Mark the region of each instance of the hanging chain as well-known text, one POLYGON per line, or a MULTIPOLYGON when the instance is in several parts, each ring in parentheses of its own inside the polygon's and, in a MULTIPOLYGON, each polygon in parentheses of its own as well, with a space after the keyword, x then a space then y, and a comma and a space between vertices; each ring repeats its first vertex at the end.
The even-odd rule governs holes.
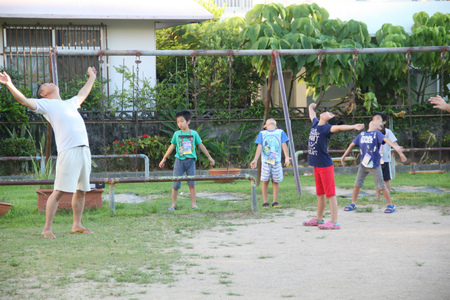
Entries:
MULTIPOLYGON (((443 98, 444 95, 444 67, 446 58, 446 52, 442 50, 441 55, 441 64, 440 93, 443 98)), ((441 170, 442 153, 441 149, 442 145, 443 133, 443 112, 444 111, 440 110, 440 122, 439 137, 440 135, 439 142, 439 149, 440 147, 439 154, 439 169, 441 170)))
POLYGON ((138 161, 137 153, 139 137, 138 135, 139 129, 139 118, 138 120, 139 113, 139 109, 140 105, 139 100, 139 64, 141 63, 140 56, 141 55, 137 55, 135 60, 136 66, 136 81, 135 79, 136 84, 135 89, 136 87, 136 112, 135 119, 136 123, 135 130, 136 139, 135 150, 134 148, 133 153, 135 156, 135 168, 136 178, 137 176, 138 164, 137 159, 138 161))
POLYGON ((99 55, 98 60, 99 66, 100 86, 101 99, 102 113, 102 118, 103 148, 105 159, 104 158, 105 166, 105 178, 107 178, 108 161, 106 158, 107 152, 106 154, 107 149, 106 144, 106 136, 105 115, 105 103, 104 99, 103 82, 103 65, 104 61, 102 55, 99 55))
POLYGON ((353 78, 354 82, 353 91, 353 99, 351 104, 352 118, 352 123, 354 123, 356 107, 357 91, 356 84, 357 86, 357 76, 356 71, 357 67, 357 63, 359 60, 358 53, 354 53, 353 56, 352 61, 353 59, 353 78))
POLYGON ((193 93, 194 101, 194 106, 196 114, 196 125, 198 129, 198 120, 197 116, 198 110, 197 102, 198 98, 197 83, 197 69, 196 71, 197 63, 197 56, 192 56, 193 69, 194 85, 194 95, 193 93))
MULTIPOLYGON (((409 137, 410 139, 410 146, 412 150, 413 148, 413 140, 412 131, 413 133, 412 124, 412 109, 411 88, 411 77, 411 53, 407 52, 405 56, 405 60, 407 61, 407 69, 408 97, 409 111, 409 115, 410 127, 409 125, 410 131, 409 137)), ((415 151, 411 150, 411 163, 412 169, 414 172, 414 152, 415 151)))
POLYGON ((233 58, 230 54, 228 57, 229 73, 229 87, 228 116, 228 130, 227 149, 228 149, 227 156, 227 174, 229 174, 230 158, 230 151, 229 147, 230 143, 230 136, 231 108, 231 104, 232 84, 232 68, 233 58))
POLYGON ((320 81, 319 82, 320 90, 319 99, 317 105, 317 106, 321 104, 322 98, 322 69, 323 55, 320 53, 318 56, 317 60, 319 63, 319 77, 320 81))

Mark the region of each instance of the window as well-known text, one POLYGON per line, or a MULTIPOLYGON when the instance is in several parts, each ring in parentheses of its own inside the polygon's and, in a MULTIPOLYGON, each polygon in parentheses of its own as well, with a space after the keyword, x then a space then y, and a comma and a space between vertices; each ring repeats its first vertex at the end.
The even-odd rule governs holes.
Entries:
POLYGON ((240 10, 247 11, 251 10, 253 7, 253 0, 215 0, 215 4, 220 7, 222 7, 226 4, 226 10, 229 11, 236 11, 240 10))
MULTIPOLYGON (((34 91, 38 83, 46 82, 50 81, 51 76, 49 68, 49 48, 76 50, 74 49, 95 50, 99 50, 104 49, 104 34, 106 27, 102 25, 4 25, 3 27, 3 33, 4 65, 7 69, 11 69, 18 72, 20 76, 19 85, 22 87, 27 87, 34 91)), ((84 76, 88 66, 94 66, 98 68, 98 60, 96 56, 57 56, 58 76, 60 81, 67 82, 77 76, 84 76)))

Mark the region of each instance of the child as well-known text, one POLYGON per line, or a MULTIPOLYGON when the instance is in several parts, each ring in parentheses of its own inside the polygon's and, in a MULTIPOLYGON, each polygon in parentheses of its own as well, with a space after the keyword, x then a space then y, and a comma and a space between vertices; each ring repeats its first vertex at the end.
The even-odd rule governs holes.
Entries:
MULTIPOLYGON (((380 150, 381 158, 380 163, 384 182, 389 192, 391 187, 390 182, 392 178, 391 165, 391 147, 387 144, 382 144, 380 150)), ((375 112, 372 116, 372 121, 377 121, 381 123, 385 132, 382 131, 386 138, 388 138, 395 146, 399 146, 397 142, 397 138, 390 129, 386 128, 385 127, 388 117, 385 113, 379 112, 375 112)), ((376 190, 376 196, 375 201, 381 201, 381 190, 376 190)), ((401 152, 400 156, 403 161, 404 154, 401 152)))
MULTIPOLYGON (((175 132, 171 141, 171 144, 160 163, 160 168, 163 168, 166 160, 175 148, 176 150, 175 161, 173 173, 173 176, 182 176, 186 171, 186 175, 191 176, 195 175, 195 163, 197 159, 196 152, 196 145, 204 153, 210 162, 211 166, 215 164, 215 162, 212 158, 203 144, 201 139, 197 132, 189 129, 190 119, 191 121, 191 115, 189 111, 185 110, 176 113, 176 118, 177 124, 180 129, 180 131, 175 132)), ((173 182, 172 193, 172 206, 168 208, 169 212, 175 210, 178 192, 181 186, 181 182, 173 182)), ((199 209, 196 204, 196 198, 195 181, 188 181, 187 183, 189 187, 193 209, 199 209)))
POLYGON ((263 208, 269 208, 268 199, 268 189, 270 178, 272 178, 273 192, 273 200, 272 207, 280 207, 277 200, 279 191, 279 184, 283 179, 283 169, 281 163, 281 149, 283 150, 285 158, 285 166, 288 166, 290 162, 287 145, 289 140, 284 131, 277 128, 275 119, 268 119, 264 126, 265 130, 260 132, 257 137, 255 143, 258 144, 254 159, 250 165, 253 170, 256 166, 260 155, 261 155, 261 178, 262 184, 263 208))
POLYGON ((308 151, 308 155, 309 165, 314 167, 314 172, 316 187, 316 192, 318 197, 317 212, 317 217, 303 223, 304 226, 317 226, 321 229, 340 229, 340 225, 337 221, 337 211, 338 207, 335 190, 334 171, 334 164, 327 150, 327 141, 331 138, 333 133, 355 129, 356 130, 363 130, 364 124, 346 125, 336 125, 341 124, 336 115, 330 112, 323 112, 320 116, 320 120, 316 118, 316 114, 314 110, 317 104, 313 103, 309 106, 309 113, 312 124, 312 128, 309 136, 308 151), (324 224, 323 215, 326 204, 325 195, 329 202, 331 216, 331 220, 324 224))
POLYGON ((369 124, 369 130, 366 132, 362 132, 355 138, 341 158, 342 165, 345 165, 345 158, 350 152, 354 146, 358 146, 360 149, 361 163, 359 167, 352 195, 352 203, 345 207, 345 211, 352 211, 357 209, 356 204, 356 200, 358 196, 360 188, 364 185, 365 178, 369 172, 374 179, 377 190, 381 190, 388 204, 385 213, 391 213, 395 212, 395 206, 392 205, 389 191, 384 183, 382 173, 380 162, 381 155, 379 149, 383 142, 385 142, 396 150, 401 156, 403 162, 406 161, 406 157, 401 155, 403 151, 403 148, 395 145, 380 132, 382 126, 380 122, 376 121, 371 121, 369 124))

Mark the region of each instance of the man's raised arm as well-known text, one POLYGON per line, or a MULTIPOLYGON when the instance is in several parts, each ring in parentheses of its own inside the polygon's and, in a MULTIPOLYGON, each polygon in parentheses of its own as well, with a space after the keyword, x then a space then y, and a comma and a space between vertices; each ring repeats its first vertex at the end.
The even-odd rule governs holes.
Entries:
POLYGON ((17 101, 22 105, 27 107, 31 110, 35 110, 37 107, 35 102, 33 99, 29 99, 24 96, 14 85, 9 75, 5 72, 1 73, 0 74, 0 83, 6 86, 17 101))
POLYGON ((85 100, 89 94, 92 88, 95 81, 97 72, 95 68, 93 67, 89 67, 88 70, 89 78, 85 85, 83 87, 79 92, 77 96, 78 96, 78 102, 80 106, 85 100))

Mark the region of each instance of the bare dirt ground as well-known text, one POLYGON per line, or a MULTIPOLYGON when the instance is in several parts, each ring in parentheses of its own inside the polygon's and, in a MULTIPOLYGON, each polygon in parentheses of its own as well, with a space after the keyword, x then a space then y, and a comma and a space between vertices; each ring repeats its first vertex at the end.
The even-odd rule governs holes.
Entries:
MULTIPOLYGON (((186 264, 178 268, 182 272, 172 284, 157 284, 145 286, 123 283, 110 285, 112 293, 104 290, 103 299, 302 299, 450 299, 450 209, 428 207, 420 208, 398 207, 394 214, 384 214, 385 202, 373 202, 373 212, 345 212, 340 207, 339 218, 342 230, 324 231, 317 228, 302 226, 302 221, 308 220, 315 215, 315 211, 309 211, 280 209, 264 218, 254 220, 234 221, 231 225, 198 232, 193 238, 185 240, 186 246, 181 249, 187 256, 186 264)), ((83 299, 92 298, 93 283, 77 284, 67 288, 60 296, 65 299, 83 299)))
POLYGON ((340 212, 341 230, 327 231, 302 226, 301 222, 312 217, 312 212, 284 210, 270 218, 239 226, 225 227, 201 232, 189 241, 193 248, 182 250, 189 255, 193 266, 170 287, 166 285, 156 285, 147 289, 146 297, 156 299, 235 299, 237 295, 245 299, 282 299, 286 298, 303 299, 450 299, 450 265, 450 217, 440 209, 427 208, 415 209, 400 206, 397 212, 391 215, 383 213, 384 206, 375 205, 372 213, 340 212))

